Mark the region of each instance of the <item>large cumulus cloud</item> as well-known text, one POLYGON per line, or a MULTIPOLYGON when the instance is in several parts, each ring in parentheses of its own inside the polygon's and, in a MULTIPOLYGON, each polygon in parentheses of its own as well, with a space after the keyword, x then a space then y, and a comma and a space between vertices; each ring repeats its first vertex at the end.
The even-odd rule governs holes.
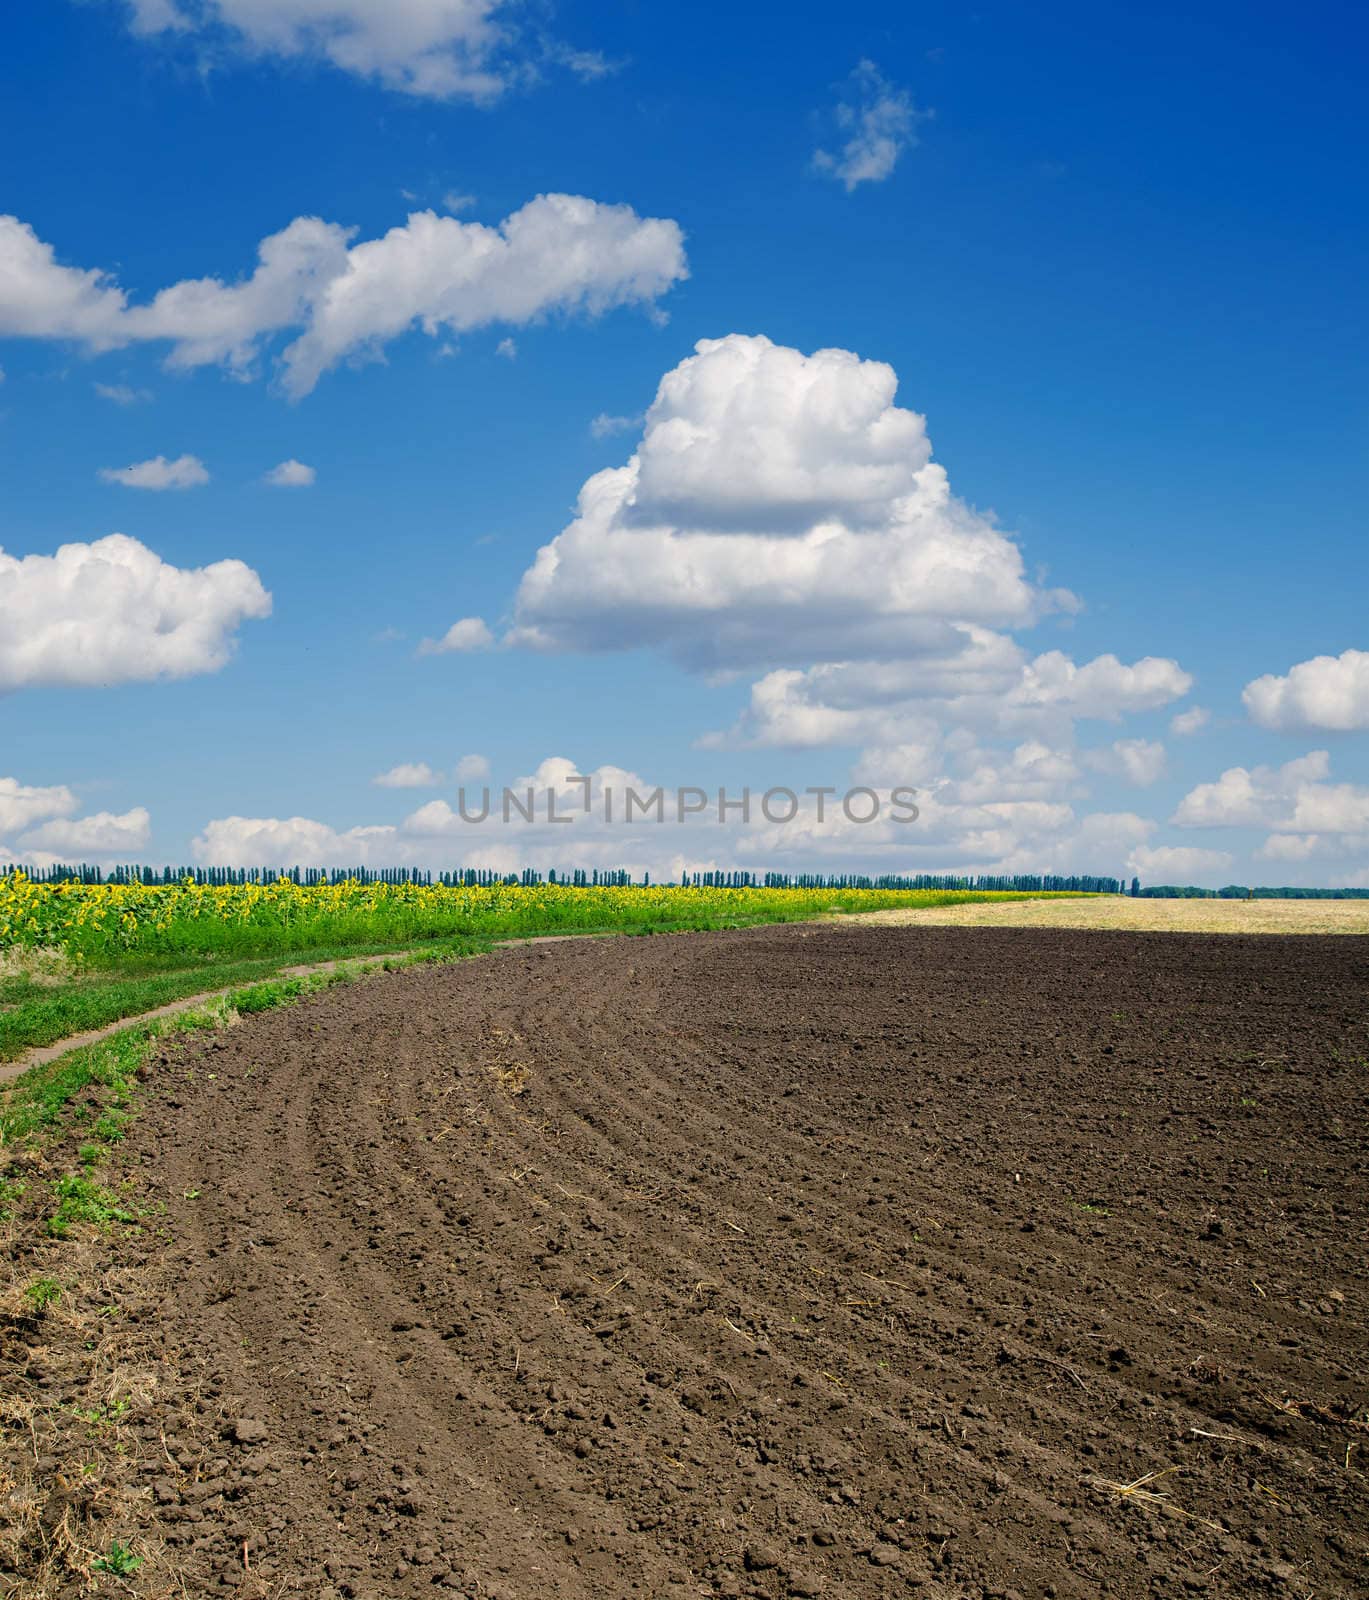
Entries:
MULTIPOLYGON (((662 379, 631 458, 584 483, 573 522, 541 549, 520 583, 508 644, 547 651, 658 650, 692 671, 756 673, 747 702, 730 727, 701 736, 704 746, 850 747, 861 782, 921 787, 927 804, 915 835, 887 841, 909 866, 1001 866, 1111 848, 1112 860, 1073 859, 1082 870, 1113 871, 1143 840, 1134 823, 1084 826, 1075 805, 1088 797, 1087 773, 1099 772, 1138 784, 1160 776, 1166 753, 1158 740, 1122 739, 1093 750, 1077 747, 1077 729, 1087 721, 1114 723, 1168 706, 1188 693, 1193 679, 1176 660, 1151 655, 1127 663, 1109 651, 1079 662, 1060 648, 1029 650, 1015 636, 1078 602, 1029 573, 1016 538, 953 493, 945 469, 934 459, 924 416, 897 403, 893 368, 837 348, 806 354, 757 335, 706 340, 662 379)), ((813 859, 875 844, 869 832, 844 842, 814 820, 813 859)), ((778 854, 802 840, 801 829, 764 842, 778 854)))
POLYGON ((1245 685, 1243 701, 1251 718, 1262 727, 1291 732, 1314 730, 1344 732, 1369 730, 1369 652, 1349 648, 1338 656, 1320 655, 1292 666, 1286 675, 1266 674, 1245 685))
POLYGON ((241 622, 270 615, 271 599, 256 572, 239 560, 223 560, 201 569, 178 569, 133 538, 118 533, 92 542, 64 544, 54 555, 11 556, 0 548, 0 693, 41 685, 98 686, 216 672, 230 659, 241 622))
POLYGON ((838 349, 806 355, 758 335, 700 341, 694 354, 665 376, 647 413, 642 443, 625 466, 596 474, 581 489, 576 519, 541 551, 521 581, 511 642, 549 650, 659 647, 690 668, 715 669, 957 653, 965 641, 952 624, 1021 625, 1073 599, 1032 583, 1013 539, 952 494, 945 470, 932 460, 923 417, 893 404, 897 378, 890 367, 838 349))

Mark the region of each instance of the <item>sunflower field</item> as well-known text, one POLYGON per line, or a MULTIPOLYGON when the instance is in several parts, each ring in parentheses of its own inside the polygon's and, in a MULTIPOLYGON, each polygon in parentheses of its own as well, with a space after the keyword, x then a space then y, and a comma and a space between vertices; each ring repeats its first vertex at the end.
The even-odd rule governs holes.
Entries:
POLYGON ((75 962, 95 966, 114 964, 130 956, 186 956, 273 954, 327 945, 400 948, 449 939, 493 939, 559 932, 723 927, 751 923, 802 920, 828 914, 977 900, 1029 898, 1023 894, 990 891, 792 888, 638 885, 384 883, 350 879, 302 884, 285 875, 271 881, 210 885, 187 879, 173 884, 37 882, 19 870, 0 877, 0 949, 59 950, 75 962))

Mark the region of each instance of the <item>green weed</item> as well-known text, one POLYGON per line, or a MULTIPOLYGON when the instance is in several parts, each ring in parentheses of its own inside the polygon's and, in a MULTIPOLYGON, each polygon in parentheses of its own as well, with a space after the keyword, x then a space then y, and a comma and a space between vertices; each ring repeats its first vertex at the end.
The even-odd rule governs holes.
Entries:
POLYGON ((116 1197, 89 1177, 76 1174, 69 1174, 57 1180, 53 1190, 59 1203, 48 1223, 48 1233, 55 1238, 66 1238, 73 1224, 83 1222, 104 1228, 116 1223, 134 1223, 135 1217, 121 1207, 116 1197))
POLYGON ((27 1285, 23 1292, 25 1297, 35 1310, 42 1311, 59 1300, 61 1293, 61 1284, 53 1277, 40 1277, 27 1285))
POLYGON ((130 1546, 116 1540, 112 1542, 105 1554, 96 1557, 91 1564, 92 1570, 122 1577, 130 1576, 136 1573, 143 1564, 143 1559, 135 1555, 130 1546))
POLYGON ((72 1415, 92 1428, 100 1430, 113 1426, 129 1412, 131 1403, 127 1397, 122 1397, 105 1405, 89 1408, 84 1408, 74 1405, 69 1408, 72 1415))

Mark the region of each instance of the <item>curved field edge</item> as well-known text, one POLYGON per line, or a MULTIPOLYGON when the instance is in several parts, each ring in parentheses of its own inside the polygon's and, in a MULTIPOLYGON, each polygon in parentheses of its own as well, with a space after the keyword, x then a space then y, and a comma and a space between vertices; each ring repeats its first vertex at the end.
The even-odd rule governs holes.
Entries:
MULTIPOLYGON (((749 1499, 773 1475, 812 1521, 737 1537, 715 1594, 889 1596, 919 1577, 928 1599, 1012 1593, 1076 1600, 1192 1592, 1346 1596, 1363 1529, 1362 1414, 1330 1410, 1328 1350, 1348 1396, 1363 1328, 1363 1274, 1348 1252, 1362 1204, 1344 1182, 1347 1142, 1329 1114, 1352 1118, 1364 1023, 1352 1014, 1360 955, 1344 946, 1139 942, 1041 940, 1042 968, 1025 973, 1017 936, 814 935, 801 930, 725 941, 609 949, 569 944, 441 974, 429 969, 245 1029, 153 1051, 144 1117, 121 1183, 62 1197, 139 1216, 140 1235, 97 1215, 28 1258, 24 1315, 64 1350, 31 1352, 50 1406, 67 1356, 89 1381, 57 1407, 82 1471, 28 1521, 50 1537, 50 1574, 30 1562, 15 1600, 93 1592, 171 1596, 176 1565, 213 1529, 222 1579, 253 1600, 280 1592, 267 1564, 287 1537, 275 1476, 240 1485, 235 1469, 262 1454, 317 1465, 337 1496, 362 1477, 353 1538, 377 1536, 391 1555, 349 1571, 341 1518, 322 1517, 309 1594, 428 1594, 443 1572, 420 1561, 394 1589, 385 1574, 441 1489, 389 1475, 414 1457, 410 1420, 468 1405, 513 1503, 524 1509, 526 1464, 565 1482, 604 1463, 617 1519, 606 1541, 579 1504, 546 1526, 571 1533, 557 1562, 600 1562, 596 1597, 624 1594, 609 1545, 650 1553, 666 1594, 665 1563, 712 1473, 749 1499), (377 1403, 349 1371, 344 1405, 373 1447, 374 1463, 314 1392, 329 1350, 386 1379, 377 1403), (303 1396, 305 1437, 286 1436, 239 1373, 269 1367, 303 1396), (469 1155, 451 1167, 458 1108, 429 1091, 468 1039, 469 1155), (315 1292, 295 1274, 353 1246, 352 1289, 399 1284, 400 1297, 315 1292), (409 1254, 421 1239, 465 1261, 433 1305, 409 1254), (1158 1166, 1129 1173, 1114 1158, 1132 1118, 1148 1123, 1158 1166), (931 1094, 890 1095, 889 1067, 912 1053, 932 1067, 931 1094), (918 983, 915 1011, 853 1005, 882 959, 891 1004, 918 983), (802 1428, 757 1401, 773 1368, 802 1428), (644 1507, 638 1489, 679 1474, 695 1486, 644 1507), (177 1512, 180 1552, 160 1545, 163 1503, 177 1512), (1111 1557, 1111 1581, 1080 1582, 1093 1552, 1111 1557), (176 1384, 175 1358, 212 1381, 197 1393, 176 1384), (780 1074, 753 1071, 772 1025, 780 1074), (364 1299, 366 1340, 336 1337, 364 1299), (253 1147, 274 1180, 252 1189, 253 1147), (471 1353, 453 1367, 453 1317, 471 1353), (1314 1003, 1288 1007, 1300 973, 1314 1003), (1068 1126, 1074 1145, 1036 1134, 1068 1126), (163 1387, 149 1353, 169 1356, 163 1387)), ((59 1176, 80 1177, 74 1120, 58 1121, 63 1143, 24 1201, 41 1234, 59 1176)), ((586 1593, 584 1584, 463 1583, 466 1594, 586 1593)), ((527 1560, 508 1516, 495 1526, 496 1560, 527 1560)))
MULTIPOLYGON (((413 967, 462 960, 481 950, 456 954, 446 949, 334 964, 308 973, 261 982, 212 997, 174 1015, 129 1024, 108 1037, 35 1066, 0 1091, 0 1239, 7 1268, 0 1280, 0 1402, 0 1578, 7 1600, 47 1600, 59 1593, 129 1592, 125 1584, 158 1553, 136 1541, 143 1514, 121 1421, 132 1405, 151 1401, 158 1376, 140 1337, 129 1330, 140 1309, 155 1308, 158 1290, 147 1271, 120 1262, 118 1236, 130 1229, 151 1231, 162 1244, 172 1239, 160 1217, 138 1206, 131 1181, 118 1176, 119 1149, 137 1112, 139 1091, 151 1053, 180 1039, 230 1028, 248 1016, 291 1005, 324 991, 413 967), (22 1355, 32 1376, 29 1342, 47 1323, 59 1326, 67 1350, 79 1350, 81 1401, 48 1412, 48 1456, 38 1454, 35 1414, 18 1399, 8 1367, 22 1355), (80 1484, 44 1483, 45 1472, 72 1444, 82 1460, 80 1484)), ((165 1418, 166 1428, 201 1429, 201 1419, 189 1413, 165 1418)))
POLYGON ((461 958, 444 951, 349 962, 311 973, 279 978, 210 996, 177 1015, 141 1022, 135 1019, 105 1039, 70 1051, 30 1069, 8 1086, 0 1105, 0 1150, 6 1151, 58 1125, 74 1100, 92 1085, 108 1090, 118 1115, 126 1118, 140 1068, 152 1043, 174 1033, 208 1030, 231 1025, 240 1017, 294 1002, 328 988, 420 963, 461 958))
POLYGON ((873 898, 898 906, 916 895, 919 907, 1027 897, 1019 891, 778 891, 793 900, 737 901, 735 910, 716 903, 681 903, 683 915, 645 915, 628 900, 618 918, 581 923, 550 916, 540 922, 519 911, 462 932, 423 930, 406 942, 320 942, 311 924, 310 943, 289 944, 271 951, 243 949, 235 960, 193 959, 190 951, 178 965, 170 955, 154 956, 137 949, 90 966, 73 965, 60 949, 8 950, 13 971, 0 966, 0 1062, 17 1062, 30 1050, 53 1046, 183 1001, 204 999, 240 985, 294 973, 293 969, 351 959, 388 957, 400 950, 443 960, 477 954, 507 940, 716 930, 808 919, 818 915, 852 915, 873 898), (26 975, 25 961, 35 969, 26 975))
MULTIPOLYGON (((65 983, 46 980, 53 992, 0 1011, 0 1063, 22 1063, 27 1053, 69 1043, 71 1047, 95 1041, 84 1036, 133 1024, 169 1007, 186 1009, 259 982, 285 977, 299 977, 346 962, 396 960, 420 954, 433 958, 456 958, 486 949, 484 941, 446 942, 420 950, 410 948, 326 946, 299 950, 292 957, 266 956, 234 962, 146 972, 116 970, 79 974, 65 983)), ((10 1075, 0 1066, 0 1081, 10 1075)))

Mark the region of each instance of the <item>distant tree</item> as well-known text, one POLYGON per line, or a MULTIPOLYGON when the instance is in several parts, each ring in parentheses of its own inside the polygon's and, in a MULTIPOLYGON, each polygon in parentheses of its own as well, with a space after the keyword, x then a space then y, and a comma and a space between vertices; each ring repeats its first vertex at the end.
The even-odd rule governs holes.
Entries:
POLYGON ((1132 897, 1139 897, 1140 893, 1140 888, 1139 877, 1134 876, 1131 882, 1131 886, 1130 893, 1132 897))

